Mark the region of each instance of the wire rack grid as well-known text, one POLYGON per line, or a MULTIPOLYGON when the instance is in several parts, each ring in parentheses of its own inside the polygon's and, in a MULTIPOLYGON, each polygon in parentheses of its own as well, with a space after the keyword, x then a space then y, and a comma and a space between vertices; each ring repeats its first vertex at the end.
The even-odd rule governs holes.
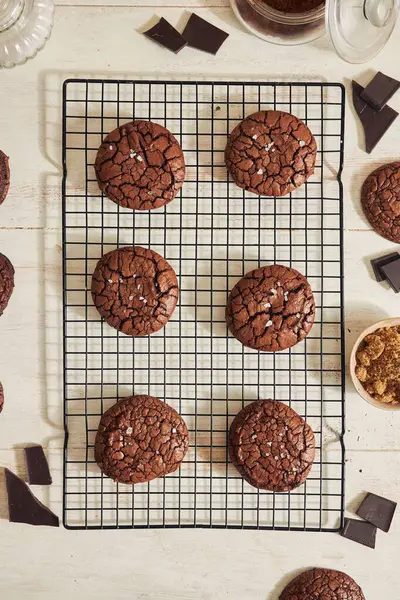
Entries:
POLYGON ((63 95, 63 261, 65 450, 64 473, 64 526, 72 529, 176 527, 248 528, 334 531, 342 526, 344 501, 344 358, 342 240, 342 187, 340 179, 343 163, 344 115, 344 89, 340 84, 314 83, 260 83, 80 80, 65 81, 63 95), (180 470, 164 478, 136 486, 119 485, 103 476, 94 461, 93 443, 101 414, 119 398, 145 392, 167 401, 185 418, 190 434, 190 450, 180 470), (121 208, 100 194, 92 165, 103 136, 120 124, 136 118, 158 121, 176 136, 184 151, 188 174, 179 196, 167 206, 154 211, 133 211, 121 208), (290 493, 271 493, 255 489, 243 481, 230 463, 227 451, 227 432, 232 419, 247 402, 270 397, 287 403, 310 422, 317 439, 316 461, 306 483, 290 493), (228 134, 243 117, 262 108, 288 111, 303 119, 314 133, 318 146, 316 172, 305 185, 284 198, 260 197, 241 190, 228 180, 223 155, 228 134), (228 333, 224 316, 227 297, 234 284, 249 270, 268 263, 291 265, 309 277, 318 308, 315 323, 308 339, 285 352, 261 354, 245 348, 228 333), (92 272, 100 256, 116 247, 133 244, 151 248, 171 262, 179 279, 180 302, 167 326, 150 337, 134 338, 121 334, 102 322, 92 303, 90 289, 92 272))

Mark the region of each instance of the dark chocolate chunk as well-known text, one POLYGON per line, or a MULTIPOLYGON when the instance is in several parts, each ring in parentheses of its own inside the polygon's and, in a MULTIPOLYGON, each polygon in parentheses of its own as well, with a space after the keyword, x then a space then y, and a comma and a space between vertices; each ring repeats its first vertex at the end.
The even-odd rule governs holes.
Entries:
POLYGON ((384 274, 387 281, 388 281, 395 293, 400 293, 400 260, 398 260, 385 265, 382 267, 382 271, 384 274))
POLYGON ((378 282, 385 281, 386 277, 382 270, 382 267, 390 263, 400 259, 400 255, 397 251, 393 253, 389 254, 370 260, 374 273, 375 277, 378 282))
POLYGON ((25 482, 9 470, 5 468, 6 484, 8 497, 9 519, 10 522, 31 524, 36 526, 39 525, 55 527, 59 527, 59 518, 46 507, 34 496, 25 482))
POLYGON ((364 499, 356 512, 356 514, 385 532, 389 531, 395 511, 397 506, 396 502, 390 500, 372 493, 368 493, 364 499))
POLYGON ((144 35, 175 53, 178 53, 187 43, 186 39, 165 19, 161 18, 159 22, 150 29, 144 32, 144 35))
POLYGON ((371 548, 375 548, 375 545, 377 529, 375 525, 360 520, 345 518, 344 525, 341 535, 346 538, 371 548))
POLYGON ((34 485, 52 485, 52 479, 49 470, 48 464, 42 446, 38 445, 39 446, 28 447, 24 449, 25 456, 27 467, 29 484, 34 485))
POLYGON ((360 95, 364 88, 354 81, 352 81, 353 93, 353 104, 363 126, 365 137, 366 152, 370 154, 380 140, 398 116, 397 112, 387 105, 379 111, 376 111, 363 100, 360 95))
POLYGON ((386 75, 379 71, 375 76, 360 94, 360 98, 367 102, 373 109, 380 111, 400 87, 400 82, 386 75))
POLYGON ((229 34, 193 13, 192 13, 182 34, 189 46, 215 55, 229 34))

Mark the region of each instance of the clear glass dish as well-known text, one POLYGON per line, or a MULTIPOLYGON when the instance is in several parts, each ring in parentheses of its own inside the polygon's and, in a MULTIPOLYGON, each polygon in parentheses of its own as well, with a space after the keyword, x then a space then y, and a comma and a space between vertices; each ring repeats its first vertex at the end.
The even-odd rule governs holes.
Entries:
POLYGON ((269 42, 284 45, 296 45, 310 42, 322 36, 326 32, 325 25, 325 6, 323 3, 315 9, 307 12, 299 13, 284 13, 267 6, 269 5, 261 0, 230 0, 234 12, 236 16, 245 28, 255 35, 269 42))
POLYGON ((0 0, 0 67, 10 67, 23 63, 28 59, 33 57, 43 47, 50 35, 53 23, 54 9, 54 0, 0 0))
POLYGON ((371 59, 384 47, 393 32, 399 13, 400 0, 327 0, 312 10, 305 12, 289 13, 273 9, 268 4, 268 0, 230 0, 235 14, 244 27, 254 34, 269 42, 277 44, 291 45, 307 43, 316 39, 328 31, 337 54, 346 61, 353 63, 361 63, 371 59))

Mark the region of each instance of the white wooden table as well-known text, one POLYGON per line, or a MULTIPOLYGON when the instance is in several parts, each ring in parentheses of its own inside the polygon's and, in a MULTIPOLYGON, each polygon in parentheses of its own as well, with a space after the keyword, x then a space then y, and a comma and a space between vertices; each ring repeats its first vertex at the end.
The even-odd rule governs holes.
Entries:
MULTIPOLYGON (((1 251, 10 257, 16 268, 16 289, 9 307, 0 321, 0 377, 6 390, 6 407, 0 419, 0 465, 24 475, 23 446, 30 442, 42 443, 48 451, 54 482, 50 490, 34 490, 59 515, 62 507, 62 430, 61 241, 61 82, 69 76, 134 78, 161 75, 166 78, 193 75, 245 79, 252 76, 276 80, 294 78, 344 82, 348 88, 353 77, 363 85, 378 68, 393 76, 399 75, 400 23, 387 48, 366 66, 351 66, 336 58, 327 37, 306 46, 289 48, 269 45, 249 35, 236 22, 226 0, 144 0, 115 2, 58 0, 52 37, 42 53, 24 66, 0 73, 0 147, 12 157, 12 189, 0 212, 1 251), (178 25, 189 8, 230 32, 230 37, 216 58, 188 49, 175 56, 134 31, 157 14, 178 25)), ((276 600, 285 582, 302 569, 315 565, 345 570, 361 584, 368 600, 399 599, 398 557, 400 545, 400 519, 396 518, 389 534, 379 533, 375 552, 333 534, 191 530, 70 532, 8 523, 3 475, 0 471, 0 576, 2 597, 12 600, 95 599, 217 599, 228 598, 276 600)), ((359 194, 361 183, 371 169, 399 157, 400 119, 396 122, 370 157, 359 148, 360 129, 348 104, 346 129, 345 194, 345 278, 347 353, 361 329, 382 317, 399 315, 399 300, 388 286, 374 282, 367 258, 394 249, 394 245, 372 232, 360 210, 359 194)), ((349 381, 346 395, 347 467, 346 504, 350 512, 365 489, 399 500, 400 446, 398 427, 400 415, 371 408, 357 396, 349 381)), ((400 111, 400 94, 390 104, 400 111)))

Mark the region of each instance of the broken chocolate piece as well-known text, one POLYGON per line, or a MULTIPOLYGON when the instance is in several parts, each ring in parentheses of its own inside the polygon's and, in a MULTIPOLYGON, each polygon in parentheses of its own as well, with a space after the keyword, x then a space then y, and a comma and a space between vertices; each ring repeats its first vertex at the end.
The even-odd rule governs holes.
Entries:
POLYGON ((215 55, 221 46, 227 38, 229 34, 193 13, 192 13, 182 34, 189 46, 215 55))
POLYGON ((390 263, 383 266, 382 269, 386 279, 388 281, 395 293, 400 293, 400 259, 390 263))
POLYGON ((175 53, 178 53, 187 43, 186 39, 165 19, 161 18, 159 22, 150 29, 144 32, 144 35, 175 53))
POLYGON ((346 538, 371 548, 375 548, 376 537, 377 529, 375 525, 364 521, 353 519, 345 518, 344 523, 344 527, 341 533, 342 536, 346 538))
POLYGON ((360 98, 369 104, 373 108, 378 111, 381 110, 400 87, 400 82, 386 75, 379 71, 360 94, 360 98))
POLYGON ((2 412, 4 404, 4 391, 2 383, 0 381, 0 413, 2 412))
POLYGON ((398 503, 372 493, 368 493, 355 513, 370 523, 371 523, 383 531, 388 532, 390 528, 395 511, 398 503))
POLYGON ((32 485, 52 485, 52 479, 49 470, 48 464, 42 446, 38 445, 32 447, 28 447, 24 449, 25 456, 28 474, 28 482, 32 485))
POLYGON ((380 140, 398 116, 397 112, 387 105, 379 111, 376 111, 363 100, 360 95, 364 88, 354 81, 352 81, 353 95, 353 103, 356 111, 362 123, 365 135, 365 144, 367 153, 371 153, 380 140))
POLYGON ((36 526, 39 525, 59 527, 59 518, 46 507, 34 496, 25 482, 9 470, 5 468, 6 484, 8 497, 9 519, 10 522, 31 524, 36 526))
POLYGON ((393 253, 389 254, 371 260, 371 265, 374 272, 375 277, 378 282, 385 281, 386 277, 382 270, 382 267, 390 263, 400 259, 400 255, 397 251, 393 253))

